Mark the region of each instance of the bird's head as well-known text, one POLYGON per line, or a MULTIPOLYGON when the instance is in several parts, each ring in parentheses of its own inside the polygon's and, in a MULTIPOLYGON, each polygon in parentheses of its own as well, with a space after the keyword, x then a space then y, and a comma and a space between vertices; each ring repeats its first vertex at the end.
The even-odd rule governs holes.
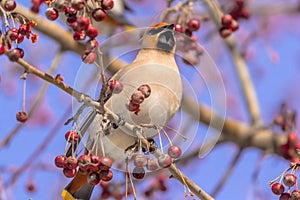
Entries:
POLYGON ((159 23, 147 29, 143 37, 143 41, 142 44, 143 48, 157 49, 172 53, 174 53, 176 47, 174 35, 174 25, 172 24, 163 23, 159 23))

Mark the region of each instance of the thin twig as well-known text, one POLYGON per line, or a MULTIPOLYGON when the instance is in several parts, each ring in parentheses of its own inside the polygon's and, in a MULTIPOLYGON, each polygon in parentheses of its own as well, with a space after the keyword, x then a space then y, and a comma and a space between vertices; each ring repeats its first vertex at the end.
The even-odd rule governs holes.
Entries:
MULTIPOLYGON (((48 88, 49 84, 48 82, 44 82, 39 92, 37 97, 30 108, 28 113, 29 117, 32 116, 37 107, 39 106, 43 99, 45 95, 48 88)), ((18 123, 7 135, 0 143, 0 148, 5 146, 9 144, 12 138, 22 129, 23 125, 23 123, 18 123)), ((62 56, 64 52, 60 50, 55 56, 48 71, 48 73, 52 75, 57 68, 62 56)))
POLYGON ((216 186, 212 193, 213 196, 217 196, 219 192, 220 192, 224 185, 227 181, 230 176, 235 168, 237 163, 240 159, 243 151, 243 149, 239 149, 237 153, 234 158, 229 165, 229 166, 223 174, 223 176, 219 182, 216 186))

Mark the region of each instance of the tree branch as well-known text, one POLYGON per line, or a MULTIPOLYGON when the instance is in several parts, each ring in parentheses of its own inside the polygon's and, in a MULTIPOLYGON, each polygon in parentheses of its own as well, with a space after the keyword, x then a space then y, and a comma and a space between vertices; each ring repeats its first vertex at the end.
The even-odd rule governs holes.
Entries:
MULTIPOLYGON (((249 111, 251 117, 252 123, 256 125, 260 125, 262 123, 261 121, 260 110, 255 90, 248 71, 248 67, 242 56, 240 52, 237 48, 236 41, 235 37, 232 34, 231 36, 225 39, 224 40, 225 43, 227 47, 228 48, 232 58, 241 84, 243 94, 249 111)), ((210 14, 214 21, 217 26, 217 27, 221 27, 221 18, 220 14, 221 8, 220 8, 215 0, 203 0, 207 5, 209 9, 210 14)))

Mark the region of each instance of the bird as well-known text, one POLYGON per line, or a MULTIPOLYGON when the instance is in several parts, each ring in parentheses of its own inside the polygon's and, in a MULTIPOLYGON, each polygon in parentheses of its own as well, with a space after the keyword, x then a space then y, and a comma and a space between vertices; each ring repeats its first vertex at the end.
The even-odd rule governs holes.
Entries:
MULTIPOLYGON (((174 55, 175 55, 176 43, 174 33, 174 25, 162 22, 147 28, 141 39, 142 43, 141 48, 137 54, 133 62, 124 67, 117 72, 110 78, 109 82, 116 81, 122 84, 122 91, 116 94, 112 93, 110 97, 105 103, 105 107, 119 116, 122 120, 134 125, 147 124, 153 124, 159 127, 163 127, 170 121, 180 108, 182 96, 182 83, 179 71, 174 55), (129 105, 131 101, 128 97, 144 85, 151 87, 151 94, 140 104, 140 108, 133 112, 129 111, 129 105)), ((94 117, 91 121, 89 128, 89 134, 86 146, 94 154, 102 157, 105 152, 105 156, 110 158, 115 162, 123 162, 127 157, 126 149, 137 143, 137 137, 134 132, 125 128, 121 124, 114 127, 104 128, 102 125, 109 121, 102 115, 94 112, 94 117), (103 135, 101 142, 99 139, 99 131, 104 131, 104 129, 109 131, 103 135)), ((63 199, 68 200, 80 199, 89 200, 94 187, 87 182, 87 176, 79 172, 69 184, 65 188, 62 193, 63 199)), ((143 136, 147 139, 155 138, 158 130, 150 129, 144 129, 143 136)))

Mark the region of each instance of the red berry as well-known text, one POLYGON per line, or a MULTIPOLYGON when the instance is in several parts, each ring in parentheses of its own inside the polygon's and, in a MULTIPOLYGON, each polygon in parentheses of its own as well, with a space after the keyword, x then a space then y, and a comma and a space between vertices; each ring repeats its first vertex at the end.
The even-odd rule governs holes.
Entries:
POLYGON ((87 179, 88 183, 92 185, 96 185, 100 182, 100 178, 98 173, 92 173, 90 174, 89 174, 87 179))
POLYGON ((140 86, 139 85, 138 91, 141 91, 146 99, 147 98, 150 96, 151 92, 151 88, 148 84, 144 84, 140 86))
POLYGON ((196 19, 190 19, 187 23, 188 29, 193 32, 198 30, 200 27, 200 21, 196 19))
POLYGON ((117 94, 121 92, 122 92, 123 88, 123 85, 121 81, 116 80, 112 80, 110 81, 109 82, 109 86, 112 93, 117 94))
POLYGON ((288 134, 288 144, 291 145, 295 145, 298 141, 297 134, 293 132, 292 132, 288 134))
POLYGON ((14 28, 10 28, 7 32, 7 36, 12 40, 14 40, 18 39, 18 34, 19 36, 18 29, 14 28))
POLYGON ((231 24, 230 28, 233 32, 239 29, 239 23, 235 20, 233 20, 231 24))
POLYGON ((96 39, 91 39, 86 42, 86 46, 87 50, 92 50, 98 47, 99 45, 99 44, 96 39))
POLYGON ((140 105, 138 104, 136 104, 131 101, 130 101, 128 105, 127 104, 127 109, 131 112, 138 112, 140 109, 140 105))
POLYGON ((229 27, 231 26, 233 19, 231 15, 230 14, 226 14, 222 16, 221 21, 221 22, 223 26, 228 28, 229 27))
POLYGON ((280 200, 290 200, 291 195, 288 193, 282 193, 279 199, 280 200))
POLYGON ((276 184, 273 184, 271 188, 273 193, 277 195, 281 195, 284 191, 284 186, 283 185, 279 183, 274 183, 276 184))
POLYGON ((57 10, 54 8, 50 7, 48 8, 47 8, 45 13, 47 18, 48 19, 52 21, 56 20, 58 18, 59 14, 57 10))
POLYGON ((68 17, 76 17, 77 11, 77 10, 71 7, 63 7, 64 13, 65 11, 65 16, 68 17))
POLYGON ((291 193, 291 197, 290 200, 300 200, 300 191, 296 189, 291 193))
POLYGON ((94 63, 95 59, 96 61, 96 57, 97 57, 95 52, 88 50, 87 50, 83 53, 82 57, 82 61, 87 64, 91 64, 94 63))
POLYGON ((171 158, 175 158, 175 159, 180 157, 182 153, 181 148, 179 146, 173 145, 169 147, 168 150, 168 154, 171 158))
POLYGON ((100 8, 96 8, 98 9, 94 9, 92 13, 92 18, 96 21, 101 21, 105 19, 106 18, 106 14, 105 11, 100 8))
POLYGON ((286 186, 289 187, 293 187, 291 186, 295 185, 296 181, 297 181, 297 177, 293 174, 286 174, 284 177, 283 181, 286 186))
POLYGON ((90 22, 89 18, 88 18, 81 16, 77 18, 76 22, 77 22, 79 27, 80 27, 81 30, 87 30, 88 26, 89 28, 90 22))
POLYGON ((158 158, 158 163, 160 167, 165 168, 169 167, 172 163, 172 158, 168 155, 163 155, 158 158))
POLYGON ((112 160, 110 158, 106 157, 101 157, 101 169, 103 170, 107 170, 111 168, 112 164, 112 160))
POLYGON ((174 25, 174 30, 178 32, 183 33, 184 29, 182 25, 177 23, 174 25))
POLYGON ((132 103, 137 104, 141 104, 144 100, 145 96, 144 96, 143 92, 140 91, 136 91, 132 94, 131 99, 132 103))
POLYGON ((143 179, 145 175, 145 171, 143 167, 135 167, 132 172, 132 176, 137 179, 143 179))
POLYGON ((104 181, 108 182, 109 181, 113 178, 113 172, 110 170, 102 170, 99 175, 101 180, 104 181))
POLYGON ((97 37, 98 33, 98 31, 94 26, 90 24, 85 32, 87 36, 91 38, 91 39, 95 39, 93 38, 97 37))
POLYGON ((66 142, 67 141, 71 143, 75 143, 78 142, 78 135, 76 131, 68 131, 65 135, 66 142))
POLYGON ((147 161, 147 163, 146 168, 151 171, 157 170, 159 166, 158 165, 157 160, 153 159, 154 158, 149 158, 147 161))
POLYGON ((112 0, 101 0, 101 7, 105 10, 111 10, 112 9, 114 5, 114 1, 112 0))
POLYGON ((146 165, 147 163, 147 157, 146 159, 145 155, 141 154, 135 154, 134 157, 134 165, 137 167, 142 167, 146 165))
POLYGON ((74 156, 69 156, 68 158, 67 156, 66 163, 66 168, 71 169, 76 169, 78 165, 78 161, 77 160, 74 156))
POLYGON ((63 169, 63 173, 66 177, 71 178, 75 177, 77 171, 75 170, 77 169, 73 169, 65 168, 63 169))
POLYGON ((18 30, 19 34, 26 35, 30 33, 31 33, 31 26, 27 24, 22 24, 20 25, 18 30))
POLYGON ((4 3, 4 9, 7 11, 13 11, 16 7, 16 2, 13 0, 6 0, 4 3))
POLYGON ((220 34, 222 38, 226 38, 230 36, 232 32, 232 30, 225 27, 221 27, 219 31, 220 34))
POLYGON ((17 112, 16 117, 17 121, 24 123, 25 122, 28 120, 28 116, 26 112, 20 111, 21 112, 17 112))
POLYGON ((74 40, 78 41, 79 40, 84 40, 86 37, 85 31, 78 31, 79 32, 75 32, 73 35, 74 40))
POLYGON ((4 44, 0 44, 0 55, 4 54, 5 52, 5 45, 4 44))
POLYGON ((66 162, 67 158, 63 155, 58 155, 60 156, 56 156, 55 159, 55 163, 56 167, 61 168, 65 168, 66 166, 66 162))
POLYGON ((27 183, 26 186, 26 190, 30 193, 34 193, 36 190, 36 185, 31 181, 27 183))
POLYGON ((20 34, 18 34, 17 42, 19 45, 22 41, 23 43, 24 37, 24 35, 20 34))
POLYGON ((95 155, 91 155, 90 158, 91 158, 91 162, 94 164, 99 165, 101 164, 101 158, 99 156, 95 155))

